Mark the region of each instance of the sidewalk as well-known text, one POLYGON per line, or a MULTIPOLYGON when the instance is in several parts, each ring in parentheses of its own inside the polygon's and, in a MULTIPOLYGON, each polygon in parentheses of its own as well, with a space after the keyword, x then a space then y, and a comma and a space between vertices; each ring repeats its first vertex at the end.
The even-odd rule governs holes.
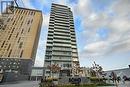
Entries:
MULTIPOLYGON (((126 81, 125 84, 122 82, 118 83, 118 87, 130 87, 130 81, 126 81)), ((117 87, 115 86, 107 86, 110 87, 117 87)), ((111 84, 113 84, 112 81, 111 84)), ((106 87, 105 85, 104 87, 106 87)))
POLYGON ((126 81, 125 84, 121 82, 119 83, 119 87, 130 87, 130 81, 126 81))
POLYGON ((20 82, 13 83, 1 84, 0 87, 39 87, 39 81, 22 81, 20 82))

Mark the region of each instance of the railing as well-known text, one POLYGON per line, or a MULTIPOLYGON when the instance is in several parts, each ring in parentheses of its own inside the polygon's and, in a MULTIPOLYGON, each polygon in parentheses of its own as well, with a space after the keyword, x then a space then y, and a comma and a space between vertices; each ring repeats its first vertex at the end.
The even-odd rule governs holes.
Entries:
POLYGON ((72 45, 70 44, 63 44, 55 43, 52 45, 59 46, 63 46, 70 47, 72 45))

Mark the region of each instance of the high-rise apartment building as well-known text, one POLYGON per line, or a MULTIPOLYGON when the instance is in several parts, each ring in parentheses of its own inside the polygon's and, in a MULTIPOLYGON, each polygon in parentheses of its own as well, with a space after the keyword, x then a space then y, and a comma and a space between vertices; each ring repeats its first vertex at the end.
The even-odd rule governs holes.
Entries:
POLYGON ((78 75, 79 63, 77 48, 76 43, 76 37, 74 27, 73 14, 70 8, 66 6, 62 5, 56 4, 53 3, 51 9, 50 19, 49 24, 48 34, 46 48, 45 58, 44 63, 44 67, 46 67, 45 74, 44 76, 51 77, 67 76, 71 76, 78 75))
MULTIPOLYGON (((12 14, 6 14, 5 16, 1 17, 2 23, 2 25, 0 29, 0 69, 2 69, 6 72, 15 71, 15 72, 19 72, 22 74, 29 75, 31 70, 31 66, 32 66, 35 60, 36 53, 38 44, 39 38, 42 22, 42 12, 38 10, 28 9, 27 8, 15 7, 12 14), (2 19, 3 17, 4 19, 3 21, 2 19)), ((11 7, 7 8, 9 9, 13 8, 11 7)))

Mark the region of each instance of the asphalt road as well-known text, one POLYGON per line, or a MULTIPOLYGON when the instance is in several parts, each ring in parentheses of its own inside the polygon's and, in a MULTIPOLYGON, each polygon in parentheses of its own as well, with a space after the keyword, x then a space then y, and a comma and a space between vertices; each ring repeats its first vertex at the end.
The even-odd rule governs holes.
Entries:
POLYGON ((21 82, 12 83, 8 83, 1 85, 0 86, 1 87, 39 87, 39 82, 37 81, 23 81, 21 82))

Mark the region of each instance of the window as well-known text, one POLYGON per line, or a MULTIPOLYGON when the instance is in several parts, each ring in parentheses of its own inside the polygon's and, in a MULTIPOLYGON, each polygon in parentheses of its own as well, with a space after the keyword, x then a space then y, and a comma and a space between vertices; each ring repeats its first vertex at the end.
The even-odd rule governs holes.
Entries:
POLYGON ((21 27, 23 24, 23 20, 21 23, 21 27))
POLYGON ((51 59, 51 56, 46 56, 46 59, 51 59))
POLYGON ((34 14, 35 16, 35 11, 34 14))
POLYGON ((12 48, 9 53, 8 57, 10 57, 12 50, 12 48))
POLYGON ((15 21, 14 21, 12 25, 14 25, 15 21))
POLYGON ((9 41, 12 35, 11 33, 8 39, 9 41))
POLYGON ((10 20, 10 18, 8 18, 7 22, 11 21, 10 20))
POLYGON ((4 31, 7 25, 4 25, 3 28, 4 31))
POLYGON ((63 67, 71 67, 71 64, 63 64, 63 67))
POLYGON ((17 33, 16 38, 17 38, 19 33, 17 33))
POLYGON ((50 73, 50 71, 46 71, 46 73, 50 73))
POLYGON ((25 13, 27 16, 27 11, 25 13))
POLYGON ((23 42, 20 42, 19 47, 20 48, 22 48, 23 42))
POLYGON ((22 9, 21 13, 21 15, 23 11, 22 9))
POLYGON ((23 34, 23 30, 24 31, 22 28, 21 34, 23 34))
POLYGON ((10 49, 11 44, 9 44, 7 51, 10 49))
POLYGON ((17 12, 20 13, 20 10, 17 12))
POLYGON ((18 10, 16 8, 15 12, 16 14, 18 10))
POLYGON ((30 13, 30 11, 28 11, 28 16, 30 13))
POLYGON ((28 32, 30 32, 30 28, 29 26, 28 32))
POLYGON ((53 52, 46 52, 46 54, 51 54, 53 52))
POLYGON ((33 18, 31 21, 32 24, 33 20, 33 18))
POLYGON ((29 20, 27 24, 31 23, 30 22, 30 20, 29 20))
POLYGON ((22 57, 23 53, 23 49, 20 54, 20 57, 22 57))
POLYGON ((32 10, 31 15, 33 15, 33 11, 32 10))
POLYGON ((18 42, 19 44, 19 42, 21 38, 22 37, 19 37, 18 42))
POLYGON ((23 16, 22 16, 20 20, 22 20, 23 16))
POLYGON ((13 28, 11 33, 13 33, 15 28, 13 28))
POLYGON ((48 46, 47 45, 47 49, 52 49, 52 47, 48 46))
POLYGON ((1 46, 1 48, 4 46, 5 42, 5 40, 1 46))
POLYGON ((23 11, 23 14, 25 14, 25 11, 23 11))

